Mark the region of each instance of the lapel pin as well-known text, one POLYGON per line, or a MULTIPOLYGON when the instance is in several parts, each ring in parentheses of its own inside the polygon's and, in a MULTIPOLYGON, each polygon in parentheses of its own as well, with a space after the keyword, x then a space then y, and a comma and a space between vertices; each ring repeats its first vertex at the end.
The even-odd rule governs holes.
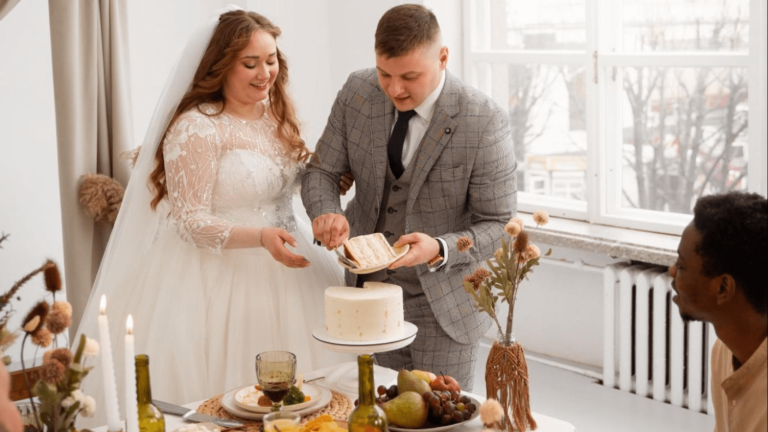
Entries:
POLYGON ((446 128, 444 132, 446 133, 444 134, 449 134, 453 131, 452 130, 451 128, 446 128))

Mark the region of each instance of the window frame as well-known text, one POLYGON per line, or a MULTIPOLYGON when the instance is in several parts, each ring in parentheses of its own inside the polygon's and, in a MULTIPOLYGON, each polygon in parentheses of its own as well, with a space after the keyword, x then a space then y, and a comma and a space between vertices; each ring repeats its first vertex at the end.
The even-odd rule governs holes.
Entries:
POLYGON ((643 52, 631 53, 615 52, 615 47, 621 47, 623 0, 585 0, 585 20, 586 42, 584 51, 475 49, 479 46, 490 46, 490 30, 487 26, 479 32, 474 31, 481 19, 489 15, 488 0, 462 0, 464 33, 463 72, 466 81, 491 96, 490 72, 480 72, 482 64, 497 65, 555 64, 576 64, 584 67, 587 79, 585 113, 587 140, 587 176, 585 201, 568 200, 522 192, 518 193, 518 210, 528 212, 544 209, 554 216, 587 221, 593 223, 678 235, 684 226, 692 220, 692 215, 621 207, 621 146, 609 145, 621 137, 621 122, 616 119, 623 94, 621 75, 622 68, 630 66, 667 67, 706 67, 747 68, 749 106, 748 121, 749 170, 747 178, 747 191, 767 194, 767 138, 766 127, 768 122, 766 80, 766 33, 768 10, 767 2, 760 0, 750 0, 749 35, 749 52, 643 52))

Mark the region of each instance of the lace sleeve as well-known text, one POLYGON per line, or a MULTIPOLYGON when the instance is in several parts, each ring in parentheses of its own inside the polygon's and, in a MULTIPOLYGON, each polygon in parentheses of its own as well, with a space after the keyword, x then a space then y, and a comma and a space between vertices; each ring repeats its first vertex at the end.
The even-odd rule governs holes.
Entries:
POLYGON ((211 119, 194 109, 181 115, 167 133, 163 145, 168 195, 172 209, 171 214, 180 235, 184 240, 219 254, 225 246, 234 226, 230 222, 212 215, 211 211, 212 193, 217 174, 221 145, 221 139, 211 119))

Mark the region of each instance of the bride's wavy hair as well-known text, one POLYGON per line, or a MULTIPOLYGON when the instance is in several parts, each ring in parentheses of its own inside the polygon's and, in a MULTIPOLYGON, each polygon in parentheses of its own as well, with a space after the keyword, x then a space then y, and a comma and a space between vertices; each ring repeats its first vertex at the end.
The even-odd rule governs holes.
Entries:
MULTIPOLYGON (((167 195, 163 148, 162 142, 171 126, 181 114, 192 108, 204 103, 221 103, 221 110, 211 116, 219 115, 224 110, 226 102, 223 95, 222 90, 227 72, 234 66, 239 54, 249 44, 251 36, 256 30, 264 30, 276 39, 282 33, 280 28, 274 25, 269 19, 255 12, 239 10, 225 13, 220 16, 218 24, 196 71, 191 87, 180 102, 158 146, 155 156, 155 168, 149 177, 149 186, 156 193, 150 204, 153 211, 167 195)), ((277 58, 279 69, 276 80, 269 93, 269 105, 270 113, 277 123, 277 138, 293 149, 299 162, 306 162, 312 155, 301 138, 299 125, 293 103, 287 91, 288 81, 288 66, 285 55, 277 47, 277 58)))

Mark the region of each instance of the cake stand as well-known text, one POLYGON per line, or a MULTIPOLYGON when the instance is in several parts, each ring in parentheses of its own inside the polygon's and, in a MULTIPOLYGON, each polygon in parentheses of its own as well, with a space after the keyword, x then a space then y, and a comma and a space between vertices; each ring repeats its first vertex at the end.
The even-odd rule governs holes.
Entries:
MULTIPOLYGON (((409 345, 415 340, 418 328, 410 322, 405 322, 403 330, 400 335, 374 342, 359 342, 336 339, 327 334, 324 327, 316 328, 313 332, 313 338, 327 349, 339 352, 361 355, 392 351, 409 345)), ((335 382, 336 390, 352 395, 358 395, 358 373, 357 362, 341 363, 325 380, 329 382, 335 382)), ((374 367, 374 382, 381 386, 392 380, 392 375, 376 370, 381 368, 374 367)))

